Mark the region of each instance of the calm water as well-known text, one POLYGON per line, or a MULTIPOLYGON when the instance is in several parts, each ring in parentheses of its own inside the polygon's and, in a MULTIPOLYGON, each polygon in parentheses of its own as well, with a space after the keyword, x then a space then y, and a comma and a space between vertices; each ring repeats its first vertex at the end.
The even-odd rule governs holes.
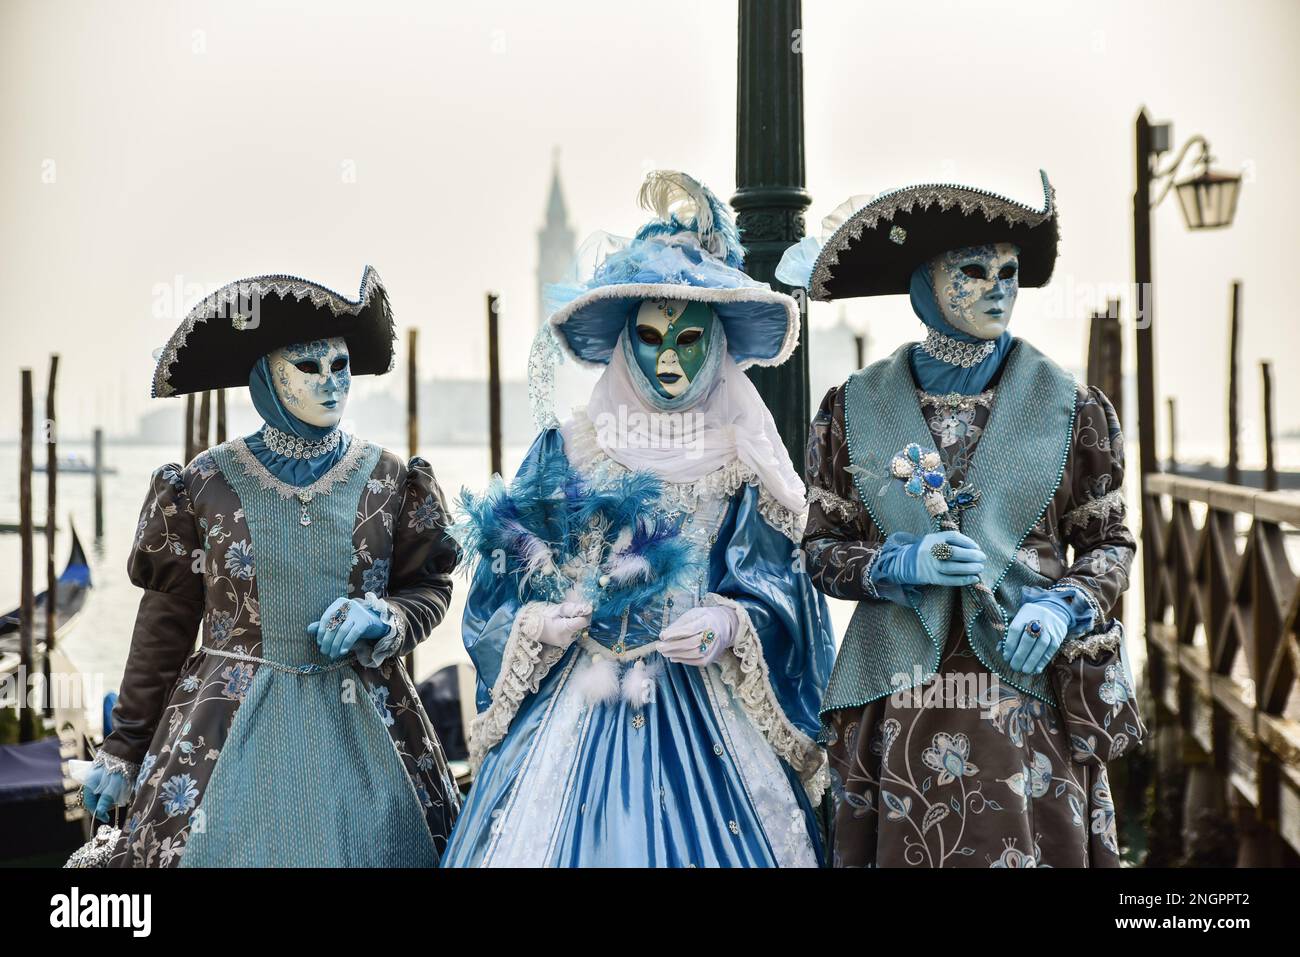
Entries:
MULTIPOLYGON (((166 446, 113 445, 106 448, 105 459, 118 473, 104 478, 105 524, 103 539, 94 540, 92 477, 84 474, 59 476, 58 533, 56 544, 56 568, 61 571, 69 548, 68 520, 69 514, 89 554, 95 586, 84 611, 63 646, 79 669, 100 680, 105 689, 117 689, 129 647, 139 592, 126 577, 126 562, 150 474, 156 467, 176 457, 179 450, 166 446)), ((463 487, 481 488, 489 475, 487 448, 459 446, 433 449, 426 453, 449 500, 463 487)), ((459 627, 466 591, 464 579, 458 575, 447 619, 417 651, 416 670, 419 679, 452 662, 467 660, 460 640, 459 627)), ((0 535, 0 603, 6 610, 18 604, 20 551, 18 535, 0 535)), ((18 446, 2 446, 0 452, 0 522, 18 521, 18 446)), ((45 477, 39 473, 32 478, 37 523, 44 521, 45 477)), ((1300 465, 1300 442, 1281 443, 1280 466, 1286 468, 1300 465)), ((852 610, 851 604, 832 600, 832 614, 838 634, 842 634, 852 610)), ((35 545, 36 591, 44 588, 44 539, 38 535, 35 545)), ((1140 588, 1130 589, 1126 618, 1131 622, 1140 620, 1140 588)), ((518 446, 505 450, 505 472, 512 475, 526 449, 518 446)), ((1140 675, 1144 651, 1140 640, 1130 640, 1135 669, 1140 675)), ((91 450, 87 444, 64 443, 60 451, 90 457, 91 450)), ((1136 501, 1136 482, 1130 474, 1129 502, 1136 501)), ((1140 569, 1135 569, 1134 582, 1139 582, 1140 569)), ((37 449, 38 460, 43 459, 44 449, 37 449)))

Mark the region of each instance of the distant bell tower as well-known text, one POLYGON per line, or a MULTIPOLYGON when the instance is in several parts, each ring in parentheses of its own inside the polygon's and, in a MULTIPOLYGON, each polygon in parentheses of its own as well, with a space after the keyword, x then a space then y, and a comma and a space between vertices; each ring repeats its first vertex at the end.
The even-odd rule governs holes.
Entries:
POLYGON ((553 153, 553 168, 544 225, 538 232, 537 301, 537 316, 539 325, 547 318, 543 297, 543 289, 547 284, 559 281, 570 267, 576 251, 574 231, 569 227, 558 167, 559 153, 558 146, 553 153))

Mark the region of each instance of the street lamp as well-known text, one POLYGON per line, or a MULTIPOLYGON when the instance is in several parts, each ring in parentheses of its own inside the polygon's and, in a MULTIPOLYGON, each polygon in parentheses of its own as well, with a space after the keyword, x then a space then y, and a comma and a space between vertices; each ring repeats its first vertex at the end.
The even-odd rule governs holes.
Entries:
MULTIPOLYGON (((1220 228, 1230 225, 1235 214, 1242 177, 1238 174, 1211 169, 1212 158, 1208 141, 1198 134, 1189 139, 1165 169, 1152 171, 1152 182, 1164 180, 1164 188, 1151 204, 1152 209, 1158 205, 1173 187, 1176 191, 1185 222, 1190 230, 1220 228), (1193 146, 1199 146, 1200 152, 1196 162, 1199 170, 1198 174, 1179 181, 1174 180, 1183 161, 1193 146)), ((1170 124, 1152 126, 1153 144, 1167 143, 1170 135, 1170 124)))
MULTIPOLYGON (((1203 136, 1197 135, 1188 140, 1164 168, 1158 166, 1159 157, 1171 149, 1172 124, 1152 124, 1144 107, 1140 110, 1135 123, 1134 262, 1139 457, 1142 528, 1141 537, 1144 561, 1151 561, 1159 552, 1153 539, 1156 523, 1148 519, 1152 505, 1146 493, 1146 476, 1159 471, 1157 463, 1151 231, 1151 211, 1173 189, 1177 191, 1184 219, 1189 229, 1198 230, 1229 226, 1235 214, 1241 176, 1211 170, 1209 144, 1203 136), (1193 146, 1200 146, 1199 173, 1184 180, 1177 180, 1179 168, 1193 146), (1160 183, 1162 189, 1152 202, 1152 186, 1160 183)), ((1149 571, 1143 573, 1146 622, 1149 627, 1156 576, 1149 571)))
POLYGON ((1241 175, 1213 170, 1208 140, 1199 134, 1190 138, 1162 168, 1158 159, 1171 149, 1172 127, 1169 123, 1152 124, 1144 107, 1139 113, 1135 125, 1134 260, 1138 410, 1140 469, 1142 476, 1158 471, 1156 447, 1151 230, 1151 212, 1172 190, 1177 193, 1184 220, 1190 230, 1216 229, 1230 225, 1234 217, 1241 183, 1241 175), (1194 147, 1199 147, 1195 174, 1179 180, 1179 169, 1194 147), (1153 201, 1153 187, 1160 189, 1153 201))

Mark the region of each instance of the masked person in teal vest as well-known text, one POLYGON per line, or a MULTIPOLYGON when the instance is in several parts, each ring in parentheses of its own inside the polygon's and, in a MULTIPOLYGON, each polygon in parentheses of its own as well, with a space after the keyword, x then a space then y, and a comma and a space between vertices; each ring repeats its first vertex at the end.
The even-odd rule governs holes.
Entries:
POLYGON ((1054 267, 1059 236, 1053 192, 1044 174, 1044 205, 1036 209, 982 190, 946 185, 919 186, 882 194, 866 204, 851 200, 827 219, 824 239, 810 238, 787 250, 777 276, 821 301, 907 293, 927 335, 855 374, 827 394, 811 425, 806 470, 811 510, 803 541, 812 580, 825 594, 858 602, 820 710, 835 799, 833 862, 840 866, 937 867, 1117 866, 1120 852, 1105 763, 1131 749, 1143 733, 1123 652, 1123 627, 1110 616, 1126 587, 1136 544, 1125 523, 1123 438, 1113 406, 1097 388, 1081 386, 1042 352, 1006 331, 1019 288, 1044 286, 1054 267))
POLYGON ((124 807, 126 820, 107 857, 111 866, 437 866, 460 803, 442 748, 401 661, 443 619, 450 596, 458 548, 448 535, 444 500, 428 461, 403 458, 340 427, 353 375, 386 373, 393 363, 393 318, 379 274, 366 268, 355 301, 311 281, 272 274, 225 285, 195 306, 161 352, 152 387, 157 398, 245 385, 263 423, 256 432, 201 451, 187 466, 165 465, 152 475, 128 561, 129 576, 143 592, 110 733, 87 776, 84 800, 101 819, 124 807))

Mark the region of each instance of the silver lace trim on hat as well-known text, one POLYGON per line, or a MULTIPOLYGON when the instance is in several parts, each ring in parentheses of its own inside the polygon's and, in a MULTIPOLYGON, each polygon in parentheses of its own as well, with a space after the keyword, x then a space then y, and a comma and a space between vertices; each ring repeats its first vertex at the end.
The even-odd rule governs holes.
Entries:
POLYGON ((928 184, 901 188, 883 193, 857 211, 841 224, 826 242, 816 260, 810 279, 809 294, 813 300, 826 301, 831 298, 826 286, 840 253, 859 240, 864 231, 877 228, 881 221, 891 222, 898 212, 910 213, 916 208, 926 209, 937 203, 944 212, 956 205, 964 216, 979 211, 989 223, 1001 217, 1009 224, 1036 227, 1055 216, 1055 191, 1044 173, 1040 172, 1044 193, 1044 207, 1039 210, 996 193, 958 184, 928 184))
POLYGON ((295 459, 314 459, 333 452, 338 447, 342 433, 338 428, 333 429, 329 434, 318 440, 311 440, 281 431, 268 424, 263 426, 262 437, 267 447, 277 454, 295 459))
MULTIPOLYGON (((367 306, 374 290, 383 286, 379 273, 366 265, 356 301, 350 300, 341 294, 319 284, 299 277, 279 274, 255 277, 228 284, 205 298, 192 309, 161 351, 154 374, 153 397, 166 397, 175 394, 170 382, 171 368, 178 360, 180 350, 186 345, 189 334, 197 323, 224 316, 230 316, 232 325, 241 330, 247 318, 237 313, 236 307, 273 293, 281 298, 308 299, 316 308, 325 307, 335 316, 343 315, 356 316, 367 306)), ((390 360, 389 372, 395 362, 395 354, 390 360)))
POLYGON ((919 345, 920 349, 939 361, 963 368, 970 368, 984 361, 995 351, 997 339, 978 342, 966 342, 947 336, 935 329, 930 329, 925 340, 919 345))

